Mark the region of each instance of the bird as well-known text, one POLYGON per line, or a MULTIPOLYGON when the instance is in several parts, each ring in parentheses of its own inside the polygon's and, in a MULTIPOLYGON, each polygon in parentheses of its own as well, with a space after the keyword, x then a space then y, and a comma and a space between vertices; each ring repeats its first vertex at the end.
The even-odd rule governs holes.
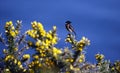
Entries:
POLYGON ((66 21, 65 24, 65 26, 68 32, 69 31, 71 34, 73 32, 76 36, 76 31, 75 33, 74 29, 71 24, 73 22, 69 21, 66 21))

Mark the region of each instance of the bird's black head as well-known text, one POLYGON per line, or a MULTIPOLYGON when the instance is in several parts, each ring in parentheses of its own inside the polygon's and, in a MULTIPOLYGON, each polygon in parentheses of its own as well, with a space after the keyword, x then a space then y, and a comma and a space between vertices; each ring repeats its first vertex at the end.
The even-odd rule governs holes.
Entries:
POLYGON ((70 24, 71 22, 72 21, 67 21, 64 23, 70 24))

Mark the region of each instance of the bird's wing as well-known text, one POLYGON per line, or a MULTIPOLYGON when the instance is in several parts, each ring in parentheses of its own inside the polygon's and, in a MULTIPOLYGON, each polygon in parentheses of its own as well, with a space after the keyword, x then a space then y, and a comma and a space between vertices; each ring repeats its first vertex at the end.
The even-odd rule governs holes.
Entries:
POLYGON ((69 28, 73 31, 74 31, 74 29, 71 24, 69 24, 69 28))
POLYGON ((73 25, 69 25, 69 27, 74 34, 76 35, 76 32, 75 32, 73 27, 71 26, 73 25))

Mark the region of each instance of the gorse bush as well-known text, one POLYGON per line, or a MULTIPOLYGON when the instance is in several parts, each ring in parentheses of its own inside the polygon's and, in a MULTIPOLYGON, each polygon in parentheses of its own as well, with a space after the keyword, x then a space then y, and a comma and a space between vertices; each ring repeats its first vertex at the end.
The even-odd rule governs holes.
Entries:
POLYGON ((16 23, 16 26, 14 26, 12 21, 6 22, 5 27, 5 39, 1 34, 0 38, 1 46, 3 45, 7 47, 4 49, 3 50, 3 54, 4 56, 0 58, 0 61, 3 65, 0 70, 1 73, 120 73, 120 61, 116 61, 115 63, 110 63, 110 61, 106 60, 104 60, 104 55, 99 53, 95 55, 96 60, 97 62, 96 64, 92 64, 88 62, 86 62, 84 50, 85 47, 90 45, 90 41, 88 38, 84 37, 83 36, 80 40, 76 40, 74 35, 70 33, 69 32, 65 40, 65 42, 72 44, 71 45, 71 47, 68 47, 61 49, 60 48, 55 46, 59 40, 56 33, 57 29, 57 27, 55 26, 53 26, 52 30, 46 31, 43 26, 40 22, 34 21, 31 23, 32 27, 33 28, 26 31, 22 34, 21 35, 20 30, 22 23, 22 22, 18 20, 16 23), (31 54, 24 53, 24 51, 28 51, 31 49, 35 51, 31 54), (31 39, 26 39, 28 37, 31 39))

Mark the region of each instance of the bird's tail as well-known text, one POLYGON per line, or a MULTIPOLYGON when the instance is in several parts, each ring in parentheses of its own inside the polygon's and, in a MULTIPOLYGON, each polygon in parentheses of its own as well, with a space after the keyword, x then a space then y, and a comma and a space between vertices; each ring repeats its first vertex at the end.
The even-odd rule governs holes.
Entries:
POLYGON ((73 32, 76 37, 76 32, 74 30, 73 32))

